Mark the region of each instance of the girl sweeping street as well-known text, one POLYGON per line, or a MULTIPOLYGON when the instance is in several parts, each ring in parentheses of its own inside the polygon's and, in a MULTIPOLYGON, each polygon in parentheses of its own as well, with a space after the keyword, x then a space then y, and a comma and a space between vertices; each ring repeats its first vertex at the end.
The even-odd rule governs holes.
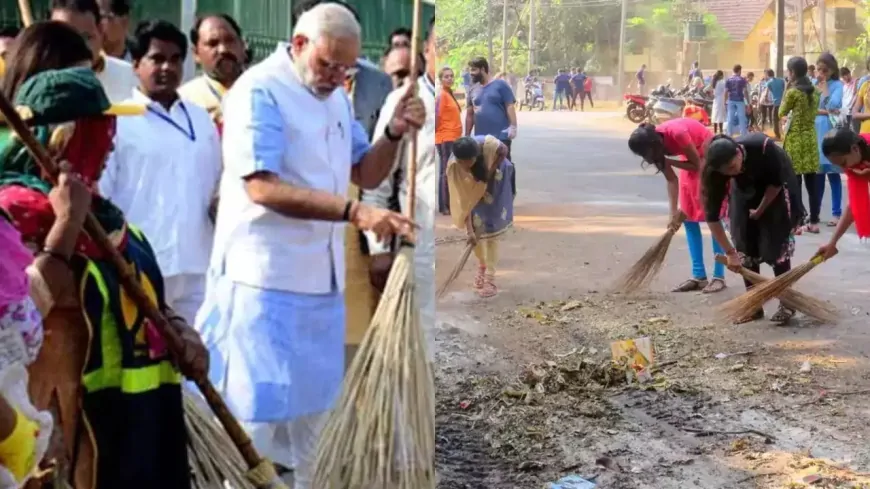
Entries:
MULTIPOLYGON (((705 220, 704 208, 701 202, 699 170, 703 167, 705 145, 712 136, 704 125, 694 119, 683 118, 671 120, 657 126, 643 123, 631 135, 628 142, 629 147, 633 153, 643 158, 646 163, 653 165, 663 174, 666 180, 670 206, 671 220, 670 225, 675 227, 680 211, 687 216, 683 224, 686 232, 692 268, 692 278, 685 281, 671 291, 675 292, 703 291, 705 293, 714 293, 722 291, 726 286, 724 276, 724 266, 718 263, 714 265, 712 280, 708 280, 704 259, 703 242, 699 223, 705 220), (674 168, 679 170, 678 178, 674 168), (678 160, 674 157, 680 157, 685 160, 678 160)), ((717 242, 713 240, 713 250, 715 254, 722 252, 717 242)), ((724 216, 726 204, 722 201, 720 215, 724 216)))
MULTIPOLYGON (((701 176, 707 222, 713 235, 727 256, 729 269, 738 273, 742 266, 758 273, 762 262, 773 267, 775 276, 779 276, 791 269, 790 260, 794 251, 794 231, 801 223, 805 213, 797 191, 798 185, 791 163, 784 150, 777 146, 772 139, 760 132, 735 139, 722 135, 716 135, 708 146, 706 163, 701 176), (730 187, 729 213, 731 241, 721 223, 719 213, 723 202, 727 199, 730 187)), ((771 320, 785 325, 796 312, 781 304, 771 320)), ((737 322, 743 323, 764 318, 763 308, 737 322)), ((753 284, 745 280, 747 289, 753 284)))
POLYGON ((513 219, 513 194, 510 182, 514 170, 512 164, 507 158, 507 147, 496 138, 489 136, 475 136, 456 139, 452 150, 456 159, 448 168, 448 178, 451 215, 455 226, 466 229, 470 240, 475 244, 474 251, 479 263, 473 287, 481 298, 495 297, 498 291, 495 281, 496 270, 498 262, 498 237, 511 227, 513 219))
POLYGON ((827 259, 836 254, 836 245, 845 233, 854 222, 859 239, 863 243, 870 241, 870 134, 856 134, 848 128, 842 128, 825 134, 822 144, 822 149, 826 157, 833 163, 845 171, 847 178, 849 200, 842 216, 829 242, 819 249, 819 254, 827 259))
POLYGON ((808 67, 805 59, 801 57, 792 57, 787 64, 790 86, 785 95, 779 113, 779 117, 789 117, 783 146, 796 173, 798 198, 802 203, 800 186, 802 182, 807 190, 809 205, 809 219, 802 230, 815 234, 819 233, 821 194, 817 186, 824 185, 823 175, 819 175, 819 155, 815 122, 820 97, 807 75, 808 67))

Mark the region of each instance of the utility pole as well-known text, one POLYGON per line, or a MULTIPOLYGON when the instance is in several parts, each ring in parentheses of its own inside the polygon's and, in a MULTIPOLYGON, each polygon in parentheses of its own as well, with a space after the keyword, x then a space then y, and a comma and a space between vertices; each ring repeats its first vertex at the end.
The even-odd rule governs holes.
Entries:
POLYGON ((618 55, 617 94, 620 98, 620 105, 622 102, 621 94, 626 88, 624 85, 625 59, 626 30, 627 14, 627 0, 622 0, 621 5, 621 13, 620 22, 619 41, 620 45, 618 55))
POLYGON ((819 35, 820 51, 823 52, 827 51, 827 27, 826 8, 826 4, 825 0, 818 0, 819 22, 819 35))
POLYGON ((503 11, 502 28, 503 32, 502 39, 503 43, 502 54, 501 73, 507 74, 508 42, 508 0, 503 0, 503 11))
POLYGON ((796 19, 797 24, 796 43, 796 56, 805 57, 804 25, 804 13, 805 5, 804 0, 798 0, 797 4, 798 4, 796 19))
POLYGON ((494 61, 493 38, 492 11, 492 0, 487 0, 486 8, 487 24, 487 38, 489 39, 488 44, 488 63, 491 69, 494 61))
POLYGON ((785 0, 776 0, 775 15, 776 13, 776 53, 775 68, 776 76, 780 78, 784 77, 785 35, 785 0))
POLYGON ((536 18, 536 4, 537 0, 530 0, 530 10, 529 33, 529 40, 528 42, 529 46, 528 69, 529 73, 536 66, 535 51, 536 18))
MULTIPOLYGON (((190 30, 193 26, 195 21, 197 6, 197 0, 180 0, 180 20, 179 25, 183 33, 184 32, 190 32, 190 30)), ((196 71, 196 67, 193 56, 187 55, 183 67, 183 80, 188 80, 194 77, 196 71)))

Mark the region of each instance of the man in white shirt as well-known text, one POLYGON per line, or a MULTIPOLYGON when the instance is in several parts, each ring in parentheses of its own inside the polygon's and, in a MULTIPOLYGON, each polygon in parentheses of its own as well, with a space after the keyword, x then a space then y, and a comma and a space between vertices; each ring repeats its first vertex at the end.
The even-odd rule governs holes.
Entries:
POLYGON ((221 166, 220 142, 217 131, 204 108, 180 100, 177 91, 182 75, 187 45, 186 37, 173 25, 164 21, 150 21, 137 27, 132 55, 142 86, 133 93, 132 101, 146 105, 146 115, 118 119, 115 146, 99 183, 100 192, 124 211, 128 220, 141 228, 150 239, 165 277, 165 293, 167 304, 192 324, 204 298, 205 276, 213 243, 213 226, 208 215, 220 176, 221 166))
POLYGON ((345 306, 344 236, 346 222, 386 239, 395 234, 413 235, 412 221, 399 214, 346 198, 350 181, 366 189, 376 188, 389 173, 404 133, 423 124, 426 116, 422 102, 411 92, 398 103, 392 119, 374 144, 370 144, 364 128, 354 118, 350 101, 342 87, 349 69, 355 68, 361 45, 359 24, 344 6, 325 2, 299 16, 290 45, 282 44, 273 54, 244 73, 224 99, 224 169, 206 301, 197 318, 197 326, 211 352, 211 378, 262 453, 278 465, 294 469, 295 489, 311 489, 312 468, 317 442, 328 412, 337 399, 344 374, 345 306))
POLYGON ((84 37, 94 57, 93 67, 110 101, 114 103, 119 103, 130 98, 134 89, 138 86, 138 81, 130 64, 122 60, 105 55, 102 50, 103 37, 101 25, 102 17, 96 0, 52 0, 49 19, 66 23, 72 27, 84 37))
MULTIPOLYGON (((419 226, 415 248, 415 271, 421 322, 427 334, 428 354, 431 361, 434 345, 432 337, 435 321, 435 235, 434 222, 438 201, 439 164, 435 144, 435 70, 437 59, 434 38, 434 16, 430 21, 425 47, 426 73, 418 79, 418 91, 426 109, 426 123, 417 133, 416 203, 415 220, 419 226)), ((362 202, 387 209, 391 196, 395 194, 397 182, 399 187, 399 201, 403 211, 406 207, 408 186, 407 175, 408 157, 406 151, 400 151, 394 169, 394 174, 384 180, 376 190, 362 193, 362 202)), ((373 233, 366 233, 369 251, 372 256, 371 267, 375 286, 382 291, 392 264, 393 254, 389 243, 381 241, 373 233)), ((390 94, 382 110, 375 134, 382 134, 395 108, 409 88, 405 84, 390 94)), ((404 150, 408 149, 409 141, 405 141, 404 150)))

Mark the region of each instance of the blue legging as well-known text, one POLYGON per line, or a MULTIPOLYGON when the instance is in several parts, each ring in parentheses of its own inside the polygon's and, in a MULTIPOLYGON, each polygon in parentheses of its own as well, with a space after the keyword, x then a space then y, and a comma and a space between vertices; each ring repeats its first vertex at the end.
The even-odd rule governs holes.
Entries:
MULTIPOLYGON (((699 280, 708 278, 704 262, 704 252, 703 239, 699 222, 690 222, 686 221, 684 224, 692 266, 693 279, 699 280)), ((725 266, 714 261, 713 278, 724 279, 725 266)), ((714 254, 722 254, 723 250, 717 241, 713 237, 712 241, 714 254)))

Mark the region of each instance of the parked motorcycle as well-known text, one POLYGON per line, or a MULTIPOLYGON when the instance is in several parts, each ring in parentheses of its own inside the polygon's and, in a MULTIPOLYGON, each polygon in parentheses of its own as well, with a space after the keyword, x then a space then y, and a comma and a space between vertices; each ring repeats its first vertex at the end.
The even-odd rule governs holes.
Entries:
POLYGON ((624 99, 626 102, 626 115, 631 122, 639 124, 645 121, 648 116, 647 102, 649 101, 649 97, 637 94, 624 94, 624 99))
POLYGON ((535 83, 526 87, 524 97, 520 102, 519 106, 519 110, 522 110, 523 106, 525 106, 532 110, 536 108, 540 111, 544 110, 545 101, 542 87, 540 83, 535 83))

